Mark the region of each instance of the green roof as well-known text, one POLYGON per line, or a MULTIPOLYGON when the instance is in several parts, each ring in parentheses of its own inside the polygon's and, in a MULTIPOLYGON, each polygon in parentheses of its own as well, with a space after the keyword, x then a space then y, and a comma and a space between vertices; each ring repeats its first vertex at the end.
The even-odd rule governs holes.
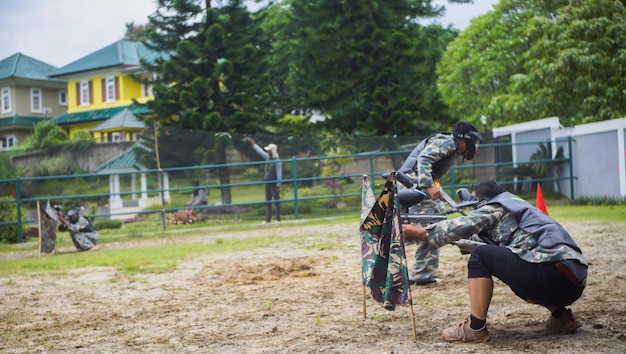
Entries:
POLYGON ((169 59, 169 54, 162 52, 156 52, 150 49, 141 43, 124 40, 120 40, 77 60, 53 72, 50 76, 59 77, 71 74, 91 71, 104 68, 125 66, 123 67, 134 67, 140 65, 140 58, 152 63, 158 58, 169 59))
POLYGON ((148 108, 142 106, 131 104, 133 105, 115 107, 74 113, 65 113, 52 119, 53 123, 58 125, 69 124, 83 123, 109 119, 110 118, 126 109, 134 114, 143 114, 151 112, 148 108))
POLYGON ((0 60, 0 80, 14 78, 60 82, 66 82, 63 80, 49 77, 51 73, 57 70, 57 67, 53 66, 20 53, 17 53, 4 59, 0 60))
POLYGON ((39 117, 35 117, 21 116, 15 113, 15 115, 7 117, 0 118, 0 127, 17 126, 30 126, 28 127, 34 126, 40 122, 47 120, 50 120, 50 118, 39 117))
POLYGON ((146 151, 150 150, 142 144, 138 142, 136 143, 130 148, 119 155, 104 163, 98 166, 95 170, 95 172, 112 171, 116 171, 120 172, 125 171, 141 170, 146 168, 142 163, 137 160, 136 149, 142 149, 146 151))
POLYGON ((128 129, 144 129, 146 126, 144 122, 136 117, 128 108, 123 108, 125 109, 114 115, 94 128, 89 131, 93 132, 108 131, 115 129, 121 128, 128 129))

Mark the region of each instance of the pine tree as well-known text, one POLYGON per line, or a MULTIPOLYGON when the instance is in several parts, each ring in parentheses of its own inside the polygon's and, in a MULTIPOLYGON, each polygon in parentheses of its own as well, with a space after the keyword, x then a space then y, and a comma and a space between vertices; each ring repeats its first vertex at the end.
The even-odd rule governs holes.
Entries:
MULTIPOLYGON (((260 29, 241 0, 230 0, 222 7, 211 7, 211 0, 158 0, 158 10, 149 18, 150 34, 146 45, 154 50, 170 52, 170 58, 155 61, 157 66, 149 66, 150 70, 156 70, 158 79, 154 84, 154 100, 146 104, 154 113, 154 118, 160 125, 216 132, 200 146, 189 147, 205 156, 203 163, 227 164, 226 151, 234 143, 228 138, 234 132, 256 132, 265 124, 272 122, 273 116, 263 110, 263 101, 268 100, 265 58, 263 47, 257 44, 261 35, 260 29)), ((222 185, 230 184, 228 168, 219 168, 219 178, 222 185)), ((227 204, 231 203, 230 189, 226 186, 222 191, 222 203, 227 204)))
POLYGON ((294 22, 287 28, 291 37, 292 53, 296 68, 291 75, 294 92, 305 107, 321 111, 326 117, 324 124, 331 131, 372 136, 414 135, 429 133, 443 127, 452 126, 436 88, 435 65, 448 42, 454 38, 456 31, 444 30, 439 26, 423 27, 416 22, 419 18, 437 15, 442 8, 432 8, 429 1, 348 0, 340 1, 310 0, 295 0, 290 3, 294 22))

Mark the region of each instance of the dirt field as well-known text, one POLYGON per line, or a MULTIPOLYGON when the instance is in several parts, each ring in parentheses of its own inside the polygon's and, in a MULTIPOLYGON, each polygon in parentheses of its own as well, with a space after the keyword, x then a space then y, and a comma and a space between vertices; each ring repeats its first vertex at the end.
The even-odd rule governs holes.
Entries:
MULTIPOLYGON (((86 268, 52 278, 43 276, 16 276, 0 279, 0 352, 5 353, 439 353, 626 353, 626 237, 622 225, 580 223, 564 225, 581 247, 590 265, 590 276, 585 294, 571 307, 584 326, 574 335, 548 335, 542 330, 549 315, 545 309, 522 302, 503 284, 496 280, 495 292, 488 319, 492 340, 485 344, 449 344, 440 337, 440 330, 462 320, 469 310, 465 278, 467 258, 451 245, 443 248, 439 274, 441 284, 411 288, 417 340, 413 339, 410 306, 402 306, 391 312, 385 310, 367 294, 364 319, 358 226, 355 224, 326 227, 302 225, 298 227, 269 226, 246 232, 197 234, 157 240, 102 243, 101 253, 121 248, 174 243, 202 243, 264 235, 269 238, 298 234, 299 242, 283 242, 261 250, 206 255, 180 263, 175 271, 161 274, 142 274, 130 277, 111 268, 86 268)), ((36 257, 32 251, 1 255, 5 258, 36 257)), ((411 267, 414 248, 408 245, 408 262, 411 267)))

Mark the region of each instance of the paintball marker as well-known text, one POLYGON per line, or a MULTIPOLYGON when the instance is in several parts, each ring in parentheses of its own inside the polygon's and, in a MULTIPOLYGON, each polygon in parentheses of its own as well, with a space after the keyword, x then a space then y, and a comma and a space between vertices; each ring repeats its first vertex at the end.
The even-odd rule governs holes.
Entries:
MULTIPOLYGON (((396 180, 407 188, 398 191, 398 196, 401 207, 404 211, 400 215, 400 219, 403 224, 415 224, 426 225, 446 220, 449 214, 458 213, 462 215, 466 215, 464 209, 468 207, 472 207, 478 204, 478 200, 465 188, 461 188, 457 189, 457 195, 461 203, 457 203, 439 186, 442 198, 449 207, 444 213, 429 213, 423 214, 411 213, 408 211, 411 206, 421 203, 424 199, 431 199, 428 194, 417 187, 409 177, 401 171, 396 171, 396 180)), ((475 248, 487 243, 470 239, 462 239, 454 242, 454 245, 458 246, 462 254, 469 254, 475 248)), ((481 238, 474 234, 473 238, 481 238)), ((386 179, 387 176, 383 175, 386 179)))
POLYGON ((461 254, 467 254, 471 253, 474 249, 478 247, 486 244, 485 242, 472 240, 470 239, 461 239, 459 240, 454 242, 453 244, 459 247, 461 254))

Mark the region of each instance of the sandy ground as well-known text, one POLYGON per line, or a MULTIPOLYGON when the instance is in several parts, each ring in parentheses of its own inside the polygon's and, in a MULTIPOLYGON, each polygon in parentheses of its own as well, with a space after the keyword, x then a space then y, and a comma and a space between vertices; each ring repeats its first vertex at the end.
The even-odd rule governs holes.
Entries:
MULTIPOLYGON (((366 293, 365 300, 361 281, 358 225, 356 223, 329 227, 301 225, 297 228, 282 226, 260 227, 252 232, 210 232, 159 239, 103 243, 100 252, 112 252, 120 248, 177 243, 206 243, 253 236, 276 237, 298 235, 297 242, 285 241, 258 250, 204 255, 180 262, 175 271, 156 274, 127 275, 113 268, 84 268, 64 274, 15 276, 0 279, 0 352, 5 353, 437 353, 626 353, 626 241, 622 225, 585 223, 565 224, 582 249, 591 267, 587 290, 571 308, 584 325, 576 334, 562 335, 546 334, 543 329, 549 313, 541 307, 522 302, 502 283, 496 280, 495 292, 488 318, 492 341, 485 344, 450 344, 440 337, 440 330, 461 320, 468 314, 469 306, 465 279, 467 257, 450 245, 442 249, 439 285, 411 287, 414 306, 399 306, 394 312, 386 311, 366 293), (412 317, 415 321, 416 341, 413 337, 412 317)), ((37 257, 33 253, 24 251, 0 256, 4 258, 37 257)), ((408 262, 411 267, 414 248, 408 245, 408 262)))

